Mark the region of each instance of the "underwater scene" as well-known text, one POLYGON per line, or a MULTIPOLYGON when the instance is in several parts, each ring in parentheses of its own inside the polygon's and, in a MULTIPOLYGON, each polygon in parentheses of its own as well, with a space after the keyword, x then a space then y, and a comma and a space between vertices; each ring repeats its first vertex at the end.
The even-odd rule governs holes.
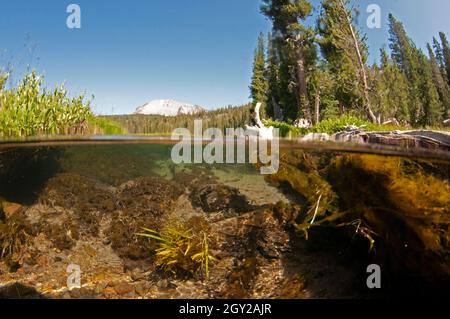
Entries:
POLYGON ((108 307, 97 307, 103 317, 105 308, 127 317, 144 304, 147 316, 156 313, 180 318, 277 317, 283 312, 300 317, 311 309, 314 318, 322 311, 331 311, 334 318, 340 306, 347 316, 367 317, 377 311, 384 317, 395 305, 405 317, 417 307, 430 311, 443 309, 442 299, 450 299, 450 32, 450 0, 218 0, 86 0, 60 1, 0 0, 0 307, 10 306, 15 314, 32 307, 51 306, 47 314, 66 315, 56 307, 70 305, 70 313, 85 316, 88 308, 73 305, 108 301, 108 307))
POLYGON ((112 142, 102 139, 88 143, 52 142, 17 145, 5 143, 0 146, 0 298, 160 298, 164 299, 231 298, 271 299, 336 298, 392 298, 413 296, 440 297, 448 295, 450 272, 450 161, 448 157, 432 158, 367 153, 357 149, 353 152, 288 146, 281 143, 278 172, 263 176, 258 169, 259 164, 174 164, 171 158, 172 143, 163 139, 158 142, 126 140, 112 142), (379 282, 370 278, 370 265, 378 266, 382 272, 380 289, 370 289, 379 282))

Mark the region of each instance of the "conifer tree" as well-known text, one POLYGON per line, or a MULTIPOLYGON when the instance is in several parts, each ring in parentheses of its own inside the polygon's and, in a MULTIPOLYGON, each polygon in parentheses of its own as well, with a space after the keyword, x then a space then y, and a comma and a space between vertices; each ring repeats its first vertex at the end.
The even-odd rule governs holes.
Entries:
MULTIPOLYGON (((312 64, 315 59, 314 34, 313 29, 304 25, 304 21, 312 12, 312 4, 307 0, 263 0, 263 4, 261 8, 262 13, 272 21, 273 25, 274 36, 279 45, 280 61, 281 66, 280 71, 283 84, 288 84, 289 90, 293 92, 298 106, 297 110, 298 116, 303 116, 310 121, 312 120, 310 106, 307 89, 307 75, 308 67, 312 64)), ((288 104, 283 106, 290 109, 288 104)))
POLYGON ((433 80, 435 86, 439 95, 440 100, 443 107, 443 116, 446 117, 450 108, 450 94, 448 85, 442 75, 438 60, 437 59, 430 44, 427 44, 428 54, 429 52, 430 63, 433 80))
POLYGON ((272 36, 272 32, 269 32, 268 36, 266 77, 268 85, 266 114, 275 119, 280 120, 284 117, 281 113, 280 100, 280 89, 279 85, 280 79, 279 72, 280 64, 277 52, 277 49, 272 36))
POLYGON ((440 32, 439 35, 441 40, 442 46, 442 50, 443 58, 447 75, 448 84, 450 87, 450 46, 445 34, 446 33, 440 32))
POLYGON ((390 45, 392 58, 398 67, 407 77, 409 84, 409 109, 411 125, 426 125, 435 124, 439 121, 443 107, 439 100, 439 96, 436 88, 433 82, 431 66, 424 53, 415 46, 408 36, 402 23, 397 20, 391 13, 389 19, 390 27, 389 31, 390 35, 390 45))
POLYGON ((398 122, 409 123, 408 102, 408 82, 405 75, 402 73, 389 57, 387 51, 381 48, 381 64, 380 68, 374 67, 375 73, 375 89, 373 93, 374 108, 383 115, 384 120, 395 118, 398 122))
POLYGON ((258 40, 258 44, 254 54, 253 69, 253 74, 250 89, 251 93, 251 97, 253 100, 254 107, 258 103, 262 104, 261 110, 262 114, 260 115, 264 115, 265 105, 266 107, 267 98, 268 84, 266 78, 266 66, 265 45, 265 41, 264 34, 260 33, 258 40))
POLYGON ((448 79, 447 74, 445 63, 442 46, 441 45, 438 40, 434 37, 433 38, 433 46, 436 59, 439 65, 440 70, 443 78, 446 80, 448 79))
POLYGON ((366 63, 367 57, 367 47, 365 43, 365 38, 361 36, 357 29, 355 28, 351 9, 348 8, 349 4, 349 0, 322 0, 322 11, 318 23, 318 29, 322 37, 320 44, 323 54, 337 76, 338 90, 338 97, 340 101, 352 105, 362 105, 365 112, 370 121, 376 122, 377 120, 371 106, 370 97, 370 88, 366 63))

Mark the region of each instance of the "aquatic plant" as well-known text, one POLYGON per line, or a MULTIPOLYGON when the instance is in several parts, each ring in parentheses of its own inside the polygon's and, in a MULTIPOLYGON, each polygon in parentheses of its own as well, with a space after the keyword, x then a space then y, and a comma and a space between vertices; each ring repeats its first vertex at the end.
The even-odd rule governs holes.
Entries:
POLYGON ((181 225, 169 226, 165 228, 160 232, 146 228, 142 228, 143 232, 136 235, 152 239, 158 241, 158 247, 156 250, 156 265, 174 274, 185 273, 193 275, 199 271, 203 273, 206 279, 209 279, 210 263, 216 259, 211 255, 210 246, 210 239, 206 231, 202 231, 196 232, 181 225))
POLYGON ((411 270, 420 272, 431 278, 450 275, 450 186, 448 182, 448 163, 433 163, 417 160, 401 158, 370 155, 348 154, 331 156, 294 150, 280 154, 280 168, 277 174, 266 177, 272 181, 288 184, 304 198, 304 210, 297 219, 297 229, 307 237, 311 228, 322 227, 344 229, 365 238, 369 243, 369 250, 382 247, 401 264, 411 270))
POLYGON ((0 259, 5 259, 6 262, 11 266, 18 262, 22 256, 24 248, 30 243, 31 239, 31 230, 25 225, 24 221, 18 218, 10 218, 2 223, 0 220, 0 259))
POLYGON ((89 106, 89 102, 85 102, 83 95, 74 98, 70 98, 64 86, 57 87, 53 91, 49 92, 42 88, 42 79, 34 70, 31 74, 27 75, 17 87, 9 90, 0 90, 0 135, 5 136, 29 136, 43 134, 79 134, 86 130, 87 120, 91 113, 89 106))
POLYGON ((69 134, 76 135, 87 134, 91 132, 105 134, 120 134, 124 132, 118 124, 106 119, 99 119, 92 114, 90 107, 90 101, 85 99, 84 95, 74 97, 70 97, 64 85, 58 86, 53 90, 49 90, 42 88, 43 78, 39 76, 34 71, 26 75, 17 88, 6 90, 2 87, 7 77, 6 75, 0 75, 0 137, 17 137, 43 135, 65 135, 69 134))
POLYGON ((89 126, 89 130, 94 134, 119 135, 127 133, 125 129, 118 123, 106 117, 90 116, 88 120, 89 126))
MULTIPOLYGON (((369 155, 346 155, 336 159, 331 167, 330 176, 337 190, 341 195, 341 205, 359 213, 368 225, 388 241, 389 245, 398 252, 402 251, 406 242, 409 251, 418 251, 420 256, 426 256, 431 260, 429 268, 438 267, 434 271, 443 271, 450 274, 448 260, 450 253, 449 239, 450 213, 450 187, 448 181, 448 175, 440 176, 440 174, 427 172, 424 167, 431 165, 431 169, 437 170, 438 165, 411 160, 369 155), (403 228, 402 234, 398 234, 396 229, 403 228), (384 203, 383 207, 379 207, 378 203, 384 203), (359 185, 356 190, 355 184, 359 185)), ((419 261, 408 260, 408 263, 415 264, 419 261)))
POLYGON ((1 70, 0 73, 0 91, 4 89, 3 88, 7 80, 8 76, 6 73, 1 73, 1 70))

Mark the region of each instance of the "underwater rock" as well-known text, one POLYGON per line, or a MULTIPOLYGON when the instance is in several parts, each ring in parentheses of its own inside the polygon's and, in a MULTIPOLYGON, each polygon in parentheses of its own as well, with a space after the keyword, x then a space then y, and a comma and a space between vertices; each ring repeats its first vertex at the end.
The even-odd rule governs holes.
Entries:
POLYGON ((176 200, 183 192, 179 185, 163 179, 149 178, 139 178, 119 186, 115 196, 115 200, 117 208, 112 216, 110 225, 106 231, 107 236, 111 242, 113 249, 122 257, 134 260, 151 258, 155 247, 155 243, 136 236, 144 227, 158 231, 162 226, 164 217, 171 212, 176 200))
POLYGON ((113 287, 114 291, 119 295, 124 295, 128 294, 136 292, 135 291, 135 287, 132 285, 128 283, 119 283, 113 287))
POLYGON ((17 282, 3 287, 0 287, 0 299, 19 299, 17 298, 26 299, 43 299, 47 298, 44 295, 39 293, 35 288, 24 285, 20 283, 17 282))
POLYGON ((318 217, 323 215, 329 211, 333 211, 336 200, 336 195, 331 186, 324 176, 323 166, 326 167, 329 159, 327 156, 317 155, 299 150, 295 150, 284 153, 280 158, 280 166, 278 172, 274 174, 266 176, 266 179, 271 182, 275 182, 279 184, 287 184, 295 191, 304 198, 304 201, 312 208, 307 212, 306 221, 309 222, 318 217))
POLYGON ((24 208, 22 205, 15 203, 3 202, 2 204, 2 208, 6 218, 9 218, 14 215, 18 214, 22 212, 24 208))
MULTIPOLYGON (((217 296, 224 298, 246 298, 252 296, 252 287, 260 267, 275 259, 280 259, 289 242, 289 236, 285 229, 286 225, 284 221, 279 221, 271 209, 265 209, 242 214, 236 217, 229 218, 216 222, 211 225, 212 232, 217 235, 218 249, 217 248, 219 262, 211 269, 211 278, 212 284, 217 286, 217 296)), ((276 287, 271 287, 276 290, 276 287)))
POLYGON ((246 197, 240 193, 238 189, 228 186, 220 184, 210 184, 201 186, 193 191, 190 195, 191 200, 194 206, 202 208, 204 212, 210 213, 217 212, 233 212, 238 213, 248 211, 250 210, 250 206, 246 197))

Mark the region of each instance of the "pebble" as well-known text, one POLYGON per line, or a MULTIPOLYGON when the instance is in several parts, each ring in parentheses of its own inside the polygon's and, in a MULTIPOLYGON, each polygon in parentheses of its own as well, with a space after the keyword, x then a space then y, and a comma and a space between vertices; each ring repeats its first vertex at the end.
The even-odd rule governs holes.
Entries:
POLYGON ((100 294, 107 288, 108 284, 107 282, 101 282, 97 284, 94 290, 96 294, 100 294))
POLYGON ((144 273, 140 270, 136 268, 136 269, 133 270, 130 275, 132 279, 132 280, 137 281, 143 279, 144 279, 145 275, 145 273, 144 273))
POLYGON ((3 202, 3 211, 8 219, 10 217, 23 211, 23 206, 19 204, 13 203, 3 202))
POLYGON ((124 295, 132 293, 134 293, 135 289, 136 288, 132 285, 127 283, 120 283, 114 286, 114 291, 119 295, 124 295))
POLYGON ((144 296, 147 292, 148 291, 147 286, 148 285, 144 282, 140 282, 135 285, 135 289, 136 293, 140 295, 140 296, 144 296))
POLYGON ((156 285, 158 288, 162 289, 166 289, 168 288, 170 283, 169 280, 165 279, 161 279, 163 280, 158 281, 156 285))

